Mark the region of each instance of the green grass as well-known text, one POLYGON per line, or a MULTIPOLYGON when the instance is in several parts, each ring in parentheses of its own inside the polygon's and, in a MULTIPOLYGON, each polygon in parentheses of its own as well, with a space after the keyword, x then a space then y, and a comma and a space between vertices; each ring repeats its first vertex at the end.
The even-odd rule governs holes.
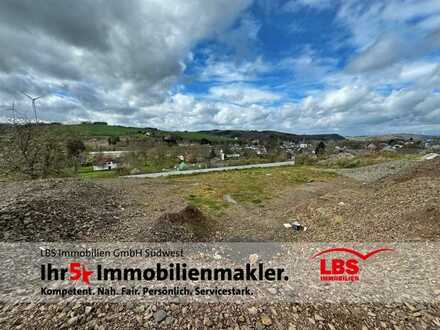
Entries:
POLYGON ((192 205, 198 208, 208 208, 208 209, 217 213, 221 213, 223 209, 228 207, 230 205, 229 204, 206 197, 191 194, 187 196, 186 195, 186 200, 192 205))
POLYGON ((273 197, 281 190, 289 186, 313 181, 314 180, 329 180, 337 175, 333 173, 313 168, 308 166, 290 167, 263 169, 242 170, 194 175, 179 177, 171 177, 167 180, 178 182, 193 183, 186 185, 183 189, 178 192, 191 204, 204 210, 210 212, 218 213, 231 205, 224 201, 224 197, 227 193, 236 201, 241 204, 260 205, 264 204, 264 201, 273 197))
POLYGON ((197 142, 203 140, 201 139, 206 139, 214 143, 219 143, 230 142, 234 140, 232 139, 227 137, 219 136, 213 134, 194 132, 172 132, 172 134, 181 139, 184 140, 192 141, 197 142))
POLYGON ((142 129, 138 128, 106 125, 80 124, 76 125, 58 125, 53 127, 54 131, 66 132, 83 137, 99 137, 120 136, 135 135, 142 129))
MULTIPOLYGON (((142 128, 119 126, 97 124, 77 124, 73 125, 54 125, 50 128, 56 133, 67 133, 85 138, 96 137, 107 137, 114 136, 112 137, 133 136, 144 130, 142 128)), ((219 143, 231 141, 233 140, 227 137, 217 136, 213 134, 193 132, 175 132, 157 131, 158 136, 172 135, 176 136, 180 140, 197 142, 203 139, 206 139, 214 143, 219 143)))
POLYGON ((164 168, 165 169, 174 169, 172 168, 176 165, 177 161, 173 159, 169 161, 162 160, 164 161, 147 161, 145 165, 141 167, 141 170, 145 173, 151 173, 162 172, 164 168))
POLYGON ((118 176, 118 172, 116 170, 104 171, 93 171, 92 165, 87 167, 81 167, 78 174, 80 178, 91 179, 92 179, 113 178, 118 176))

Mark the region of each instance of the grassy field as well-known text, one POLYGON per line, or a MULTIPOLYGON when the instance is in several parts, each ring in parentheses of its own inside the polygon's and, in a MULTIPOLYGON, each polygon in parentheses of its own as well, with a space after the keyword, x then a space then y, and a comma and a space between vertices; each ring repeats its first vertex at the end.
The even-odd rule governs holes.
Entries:
POLYGON ((96 179, 109 178, 113 178, 118 176, 118 172, 114 170, 106 171, 93 171, 93 170, 92 166, 88 166, 86 167, 81 167, 78 174, 80 178, 89 179, 96 179))
MULTIPOLYGON (((402 154, 387 152, 382 152, 355 156, 352 158, 330 159, 317 160, 311 158, 303 162, 298 159, 296 170, 286 173, 281 170, 277 169, 273 178, 271 178, 273 169, 264 169, 246 170, 234 172, 205 174, 203 181, 218 180, 229 187, 233 186, 250 178, 257 177, 261 180, 263 173, 266 177, 266 186, 272 183, 279 184, 295 182, 307 182, 311 175, 314 176, 318 173, 323 174, 326 170, 333 169, 356 168, 396 160, 417 160, 421 156, 414 154, 402 154), (309 177, 301 177, 300 174, 309 174, 309 177), (276 180, 281 177, 281 180, 276 180)), ((175 157, 161 161, 153 160, 147 162, 138 168, 142 169, 142 173, 150 173, 161 172, 165 169, 172 170, 176 164, 175 157)), ((80 168, 79 176, 85 178, 111 178, 120 175, 128 175, 130 171, 93 171, 92 166, 80 168)), ((232 161, 227 162, 227 166, 252 164, 257 163, 267 163, 272 161, 266 159, 259 159, 232 161)), ((211 199, 212 209, 224 207, 224 203, 218 199, 211 199)), ((205 199, 199 194, 189 197, 195 205, 201 202, 199 198, 205 199)), ((246 192, 242 193, 235 193, 237 199, 246 199, 246 192)), ((175 180, 191 180, 191 176, 185 176, 175 180)), ((252 190, 251 196, 258 194, 258 188, 252 190)), ((197 167, 189 169, 199 169, 197 167)), ((254 201, 258 201, 258 196, 254 201)))
POLYGON ((197 132, 171 132, 171 135, 172 134, 178 138, 184 140, 198 142, 202 140, 202 139, 206 139, 210 141, 210 142, 217 143, 230 142, 234 140, 232 139, 227 137, 219 136, 212 134, 197 132))
MULTIPOLYGON (((65 134, 66 133, 86 138, 99 137, 116 137, 131 136, 142 133, 145 130, 141 128, 108 125, 102 124, 76 124, 74 125, 54 125, 52 129, 56 132, 65 134)), ((176 132, 158 131, 154 134, 158 136, 173 135, 179 140, 196 142, 206 139, 214 143, 221 143, 233 140, 227 137, 217 136, 213 134, 194 132, 176 132)))
POLYGON ((337 175, 336 174, 321 170, 308 166, 294 166, 277 168, 245 170, 213 173, 193 176, 177 177, 172 177, 167 179, 176 182, 194 183, 185 187, 191 187, 181 192, 187 201, 193 205, 209 212, 217 213, 231 205, 224 200, 224 195, 230 195, 233 199, 239 203, 250 203, 256 205, 262 204, 265 200, 269 199, 279 191, 287 186, 309 182, 317 180, 329 180, 337 175))
POLYGON ((86 138, 91 137, 99 137, 122 136, 133 135, 137 134, 140 130, 139 128, 106 125, 100 124, 78 124, 76 125, 56 125, 52 128, 56 131, 64 133, 66 132, 75 135, 86 138))

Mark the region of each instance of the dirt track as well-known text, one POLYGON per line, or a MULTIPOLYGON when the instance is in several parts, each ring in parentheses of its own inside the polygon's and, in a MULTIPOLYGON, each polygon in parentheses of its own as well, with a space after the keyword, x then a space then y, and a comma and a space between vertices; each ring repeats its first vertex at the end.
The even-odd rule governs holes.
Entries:
MULTIPOLYGON (((402 172, 368 184, 344 177, 324 182, 313 182, 290 187, 257 207, 246 203, 233 205, 216 219, 190 211, 184 211, 188 203, 176 193, 184 183, 167 180, 106 180, 95 183, 72 180, 59 180, 6 184, 1 186, 0 219, 3 223, 3 240, 31 240, 134 241, 163 240, 164 228, 162 224, 168 221, 183 225, 164 238, 170 240, 275 241, 375 241, 440 240, 440 160, 418 163, 402 172), (294 233, 281 225, 289 219, 296 219, 310 228, 306 232, 294 233), (196 216, 209 223, 202 232, 185 224, 185 218, 196 216), (44 226, 32 224, 32 220, 47 219, 44 226)), ((31 328, 38 321, 47 329, 67 324, 72 327, 85 328, 205 328, 261 329, 265 328, 290 329, 389 329, 431 329, 440 328, 440 311, 438 305, 297 305, 175 305, 171 304, 127 305, 96 304, 88 306, 77 304, 56 304, 52 305, 4 305, 0 314, 0 325, 4 328, 31 328)))

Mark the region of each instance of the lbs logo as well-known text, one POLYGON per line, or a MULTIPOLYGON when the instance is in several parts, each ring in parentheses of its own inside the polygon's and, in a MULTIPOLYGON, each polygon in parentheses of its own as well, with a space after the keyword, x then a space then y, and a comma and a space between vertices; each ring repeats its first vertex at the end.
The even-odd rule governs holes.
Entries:
POLYGON ((387 248, 382 248, 374 250, 366 254, 364 254, 354 249, 341 247, 337 248, 331 248, 320 252, 314 255, 312 259, 322 256, 320 260, 320 281, 335 281, 354 282, 359 280, 360 267, 359 260, 365 261, 369 258, 379 253, 393 251, 393 249, 387 248), (327 258, 330 253, 347 253, 352 256, 346 258, 327 258))

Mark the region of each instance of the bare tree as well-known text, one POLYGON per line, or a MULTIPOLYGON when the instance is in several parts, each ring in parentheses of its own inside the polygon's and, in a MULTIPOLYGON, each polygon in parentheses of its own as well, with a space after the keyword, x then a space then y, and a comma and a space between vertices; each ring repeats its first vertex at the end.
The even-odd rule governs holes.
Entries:
POLYGON ((17 111, 14 105, 13 117, 9 124, 5 135, 1 143, 0 171, 5 175, 17 177, 18 176, 32 178, 44 177, 62 174, 66 166, 66 154, 61 136, 54 134, 47 125, 40 125, 33 123, 17 111))
POLYGON ((67 155, 68 158, 73 165, 75 173, 78 172, 79 167, 80 163, 81 154, 86 150, 86 147, 81 139, 77 138, 70 138, 72 139, 68 139, 66 143, 67 155))

